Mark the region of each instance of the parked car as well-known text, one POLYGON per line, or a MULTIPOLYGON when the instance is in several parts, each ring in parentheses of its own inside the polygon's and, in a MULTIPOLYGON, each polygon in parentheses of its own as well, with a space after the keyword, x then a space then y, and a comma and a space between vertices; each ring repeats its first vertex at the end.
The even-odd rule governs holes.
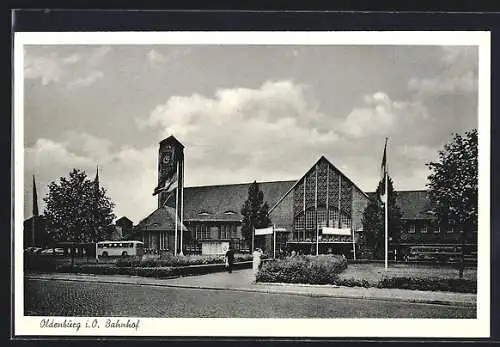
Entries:
POLYGON ((50 248, 49 249, 45 249, 40 252, 40 254, 47 255, 64 255, 64 249, 60 248, 54 248, 56 249, 50 248))
POLYGON ((30 254, 37 254, 41 252, 42 250, 42 248, 38 247, 29 247, 25 249, 24 252, 30 254))

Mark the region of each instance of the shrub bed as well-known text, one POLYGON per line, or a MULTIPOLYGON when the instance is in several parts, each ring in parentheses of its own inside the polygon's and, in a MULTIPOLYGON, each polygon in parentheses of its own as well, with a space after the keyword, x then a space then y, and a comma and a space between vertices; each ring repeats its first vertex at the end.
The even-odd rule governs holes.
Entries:
POLYGON ((386 277, 379 281, 376 286, 379 288, 391 288, 406 289, 426 291, 442 291, 466 293, 477 293, 477 283, 475 280, 455 278, 423 278, 401 277, 386 277))
POLYGON ((270 261, 263 263, 262 267, 258 273, 256 279, 257 282, 270 282, 293 283, 324 284, 334 284, 338 278, 338 274, 347 268, 347 261, 341 257, 328 255, 329 256, 300 256, 270 261))
POLYGON ((400 276, 384 277, 382 279, 369 281, 365 279, 349 278, 343 278, 338 275, 347 268, 347 260, 334 256, 300 256, 296 257, 269 261, 262 266, 257 275, 256 282, 278 283, 329 284, 350 287, 368 287, 405 289, 427 291, 441 291, 465 293, 477 293, 477 281, 469 279, 426 277, 404 277, 400 276))
MULTIPOLYGON (((196 255, 176 256, 169 254, 162 254, 159 259, 142 259, 137 257, 123 258, 116 261, 116 266, 121 267, 177 267, 197 265, 218 264, 224 264, 225 260, 225 256, 208 256, 196 255)), ((235 262, 252 261, 252 255, 248 254, 235 254, 235 262)))

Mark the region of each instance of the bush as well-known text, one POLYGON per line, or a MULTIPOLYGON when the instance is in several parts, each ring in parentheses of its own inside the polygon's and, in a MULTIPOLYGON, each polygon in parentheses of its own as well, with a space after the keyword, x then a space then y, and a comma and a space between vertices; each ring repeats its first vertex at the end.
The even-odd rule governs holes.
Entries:
POLYGON ((362 287, 366 288, 371 287, 371 285, 369 281, 363 279, 363 280, 356 279, 352 278, 344 279, 342 278, 338 278, 335 283, 335 284, 339 286, 352 287, 362 287))
POLYGON ((274 260, 263 263, 262 267, 258 273, 256 278, 257 282, 271 282, 294 283, 317 284, 335 284, 338 278, 338 274, 347 268, 347 261, 341 257, 328 255, 329 256, 300 256, 274 260))
POLYGON ((377 283, 377 288, 391 288, 406 289, 426 291, 442 291, 466 293, 477 293, 477 282, 473 280, 454 278, 422 278, 400 277, 385 277, 377 283))
MULTIPOLYGON (((197 265, 216 264, 222 264, 226 261, 224 255, 216 256, 190 255, 180 256, 175 256, 169 253, 163 253, 159 259, 150 259, 152 258, 141 259, 137 257, 124 258, 118 259, 115 266, 122 267, 176 267, 197 265)), ((235 262, 250 261, 252 260, 252 255, 246 254, 235 254, 235 262)))

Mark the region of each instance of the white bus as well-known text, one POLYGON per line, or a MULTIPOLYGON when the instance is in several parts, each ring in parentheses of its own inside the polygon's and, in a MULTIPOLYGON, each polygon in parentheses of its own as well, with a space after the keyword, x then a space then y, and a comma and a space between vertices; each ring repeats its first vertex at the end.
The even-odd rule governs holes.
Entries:
POLYGON ((144 246, 143 242, 130 240, 131 241, 103 241, 96 243, 96 259, 102 258, 113 257, 142 256, 144 253, 144 246))

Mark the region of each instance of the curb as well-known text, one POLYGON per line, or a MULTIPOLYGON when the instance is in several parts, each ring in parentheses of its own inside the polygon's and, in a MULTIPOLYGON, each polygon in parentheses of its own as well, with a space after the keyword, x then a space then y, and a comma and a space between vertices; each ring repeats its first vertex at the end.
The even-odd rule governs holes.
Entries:
MULTIPOLYGON (((136 285, 158 287, 178 288, 187 289, 204 289, 222 291, 247 292, 274 294, 280 294, 295 295, 313 297, 324 297, 344 299, 356 299, 380 301, 405 302, 419 304, 468 307, 476 307, 476 303, 468 302, 461 302, 442 300, 412 299, 398 298, 377 297, 360 295, 338 295, 321 293, 305 292, 298 292, 283 290, 279 290, 280 286, 284 286, 284 284, 271 284, 279 287, 275 290, 267 288, 231 288, 194 285, 171 284, 165 283, 142 283, 138 281, 129 281, 89 280, 89 278, 59 278, 51 276, 46 277, 33 275, 25 275, 24 279, 51 280, 55 280, 71 282, 93 282, 123 285, 136 285)), ((339 286, 331 286, 333 289, 342 287, 339 286)), ((309 285, 303 285, 300 287, 306 287, 309 285)), ((257 284, 262 286, 265 284, 257 284)))

